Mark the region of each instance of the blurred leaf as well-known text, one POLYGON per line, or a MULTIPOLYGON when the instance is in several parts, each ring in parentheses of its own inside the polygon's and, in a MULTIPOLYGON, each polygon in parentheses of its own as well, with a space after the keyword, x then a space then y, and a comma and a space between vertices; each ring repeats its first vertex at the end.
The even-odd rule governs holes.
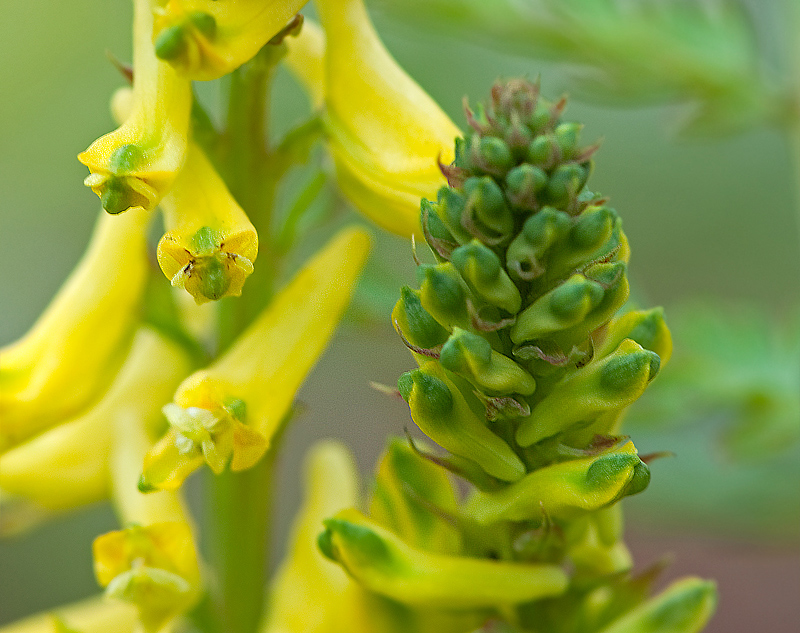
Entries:
POLYGON ((379 0, 389 11, 437 32, 452 30, 496 48, 519 54, 536 56, 580 65, 577 85, 597 97, 618 103, 665 100, 689 101, 695 106, 687 122, 688 129, 718 132, 766 122, 784 122, 790 115, 790 92, 781 92, 765 76, 751 21, 740 5, 733 0, 714 2, 691 1, 553 0, 379 0))

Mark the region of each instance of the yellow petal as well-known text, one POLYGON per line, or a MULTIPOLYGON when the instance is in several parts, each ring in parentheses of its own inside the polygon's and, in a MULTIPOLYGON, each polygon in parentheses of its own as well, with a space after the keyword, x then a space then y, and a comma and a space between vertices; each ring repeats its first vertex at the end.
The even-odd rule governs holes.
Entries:
POLYGON ((106 211, 115 214, 137 206, 151 211, 168 190, 185 160, 192 96, 189 80, 178 75, 173 68, 156 57, 151 40, 155 0, 134 0, 134 82, 132 111, 126 121, 116 130, 98 139, 77 158, 93 172, 84 182, 100 196, 106 211))
POLYGON ((133 633, 137 628, 138 617, 135 609, 130 605, 118 602, 111 602, 99 597, 57 608, 48 613, 43 613, 0 627, 0 633, 58 633, 58 623, 59 619, 65 625, 81 633, 133 633))
MULTIPOLYGON (((114 420, 120 416, 130 416, 148 423, 160 419, 160 403, 169 398, 189 365, 182 351, 152 331, 144 329, 139 331, 130 354, 114 383, 100 402, 86 414, 51 430, 0 456, 0 490, 19 497, 18 503, 34 504, 43 510, 54 512, 90 503, 107 497, 109 492, 108 466, 113 440, 114 420)), ((0 500, 0 534, 4 531, 6 521, 12 520, 14 511, 0 500)), ((139 463, 133 477, 138 477, 139 463)))
MULTIPOLYGON (((323 442, 313 447, 307 457, 305 482, 306 496, 305 502, 295 521, 292 533, 290 549, 272 584, 267 622, 262 630, 266 633, 320 633, 335 630, 342 602, 348 600, 347 594, 351 581, 339 566, 325 558, 317 548, 316 538, 324 519, 345 508, 356 505, 358 494, 358 477, 353 459, 345 447, 335 442, 323 442)), ((344 631, 346 620, 340 623, 344 631)))
POLYGON ((180 74, 195 80, 212 80, 229 73, 252 58, 272 37, 276 35, 303 6, 307 0, 239 0, 235 2, 217 2, 213 0, 170 0, 156 10, 156 19, 153 31, 153 42, 158 56, 175 67, 180 74))
POLYGON ((127 354, 138 320, 141 300, 148 269, 146 246, 147 216, 138 210, 123 217, 111 217, 104 213, 100 217, 87 252, 54 299, 29 332, 20 340, 0 350, 0 453, 60 422, 67 421, 95 402, 102 395, 113 379, 127 354))
POLYGON ((162 201, 167 232, 159 242, 157 254, 161 269, 174 286, 183 288, 200 303, 228 296, 240 296, 244 282, 252 271, 258 248, 258 238, 254 227, 196 143, 190 143, 186 162, 171 191, 162 201))
POLYGON ((285 62, 289 69, 299 80, 308 93, 313 109, 319 109, 324 106, 325 92, 325 73, 324 66, 325 44, 325 36, 318 24, 306 18, 298 35, 284 39, 288 52, 285 58, 285 62))
MULTIPOLYGON (((342 231, 297 274, 223 356, 210 366, 189 376, 176 391, 173 403, 184 410, 203 409, 211 413, 225 430, 225 423, 233 435, 233 463, 237 469, 253 462, 254 450, 265 450, 291 408, 296 393, 330 339, 347 304, 369 249, 369 237, 362 229, 350 228, 342 231), (263 443, 255 441, 252 434, 233 433, 237 419, 263 438, 263 443)), ((172 488, 179 485, 191 471, 202 463, 198 450, 186 445, 174 429, 147 455, 142 482, 145 488, 172 488)), ((228 441, 221 432, 215 441, 228 441)))
POLYGON ((438 167, 437 159, 448 165, 454 158, 454 139, 462 134, 439 107, 399 66, 382 44, 369 18, 362 0, 318 0, 317 7, 327 40, 325 55, 325 92, 327 132, 341 190, 360 211, 380 226, 401 235, 421 234, 419 227, 419 204, 422 197, 435 198, 437 190, 446 182, 438 167))

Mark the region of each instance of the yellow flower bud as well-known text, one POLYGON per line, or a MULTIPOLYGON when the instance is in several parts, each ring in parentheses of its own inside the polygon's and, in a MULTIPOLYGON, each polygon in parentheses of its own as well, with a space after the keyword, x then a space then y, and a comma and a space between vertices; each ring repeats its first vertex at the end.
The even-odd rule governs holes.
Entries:
POLYGON ((347 303, 368 251, 370 238, 361 229, 345 229, 305 266, 223 356, 210 366, 188 377, 177 390, 173 403, 163 409, 173 428, 146 456, 141 485, 143 490, 177 488, 189 474, 205 461, 215 472, 221 470, 230 459, 231 470, 238 471, 252 467, 263 455, 290 409, 296 392, 328 342, 347 303))
MULTIPOLYGON (((0 490, 15 496, 8 508, 6 500, 0 500, 0 535, 25 525, 13 525, 21 518, 62 511, 106 498, 109 493, 109 457, 112 449, 115 421, 119 417, 138 419, 148 423, 159 420, 159 404, 169 398, 180 380, 188 370, 189 364, 181 350, 150 330, 139 330, 130 355, 114 383, 100 402, 85 415, 59 426, 0 456, 0 490)), ((136 481, 141 462, 140 454, 132 482, 136 481)))
POLYGON ((78 156, 79 160, 90 169, 91 173, 84 181, 101 199, 104 207, 109 213, 117 214, 135 206, 152 211, 170 187, 184 161, 186 151, 192 98, 190 81, 178 75, 170 65, 157 59, 151 42, 154 0, 134 0, 134 78, 132 111, 123 124, 114 131, 100 138, 78 156))
POLYGON ((0 454, 12 447, 54 425, 69 420, 101 397, 113 379, 127 354, 138 320, 140 303, 148 271, 146 248, 147 215, 138 210, 120 218, 101 214, 86 254, 32 329, 21 339, 0 350, 0 454))
POLYGON ((170 0, 161 7, 156 8, 156 17, 152 37, 156 55, 173 66, 181 74, 194 80, 212 80, 229 73, 252 58, 272 37, 276 35, 303 6, 307 0, 238 0, 234 2, 217 2, 213 0, 170 0))
MULTIPOLYGON (((461 132, 432 99, 399 66, 382 44, 368 16, 362 0, 318 0, 316 5, 327 40, 324 59, 324 76, 327 135, 341 190, 362 213, 382 227, 400 235, 422 234, 419 225, 420 197, 434 198, 438 189, 446 182, 438 167, 437 159, 446 164, 454 160, 454 140, 461 132)), ((307 73, 299 78, 315 77, 315 73, 307 73)), ((312 94, 319 88, 312 85, 312 94)))
POLYGON ((323 553, 340 563, 348 573, 364 587, 369 590, 409 605, 450 609, 480 609, 508 606, 533 600, 560 595, 567 589, 568 580, 564 572, 557 566, 544 564, 526 564, 437 554, 410 547, 395 535, 379 526, 356 510, 346 510, 325 521, 326 531, 320 535, 319 543, 323 553))
POLYGON ((348 589, 352 582, 339 566, 325 558, 316 546, 316 538, 323 520, 341 510, 358 504, 358 476, 354 462, 346 448, 336 442, 323 442, 312 448, 307 458, 306 471, 306 500, 295 521, 290 549, 273 583, 266 626, 262 630, 266 633, 327 633, 340 617, 343 624, 348 621, 342 603, 347 601, 348 589))
POLYGON ((258 238, 254 227, 201 150, 196 144, 191 142, 186 162, 171 191, 161 202, 167 231, 159 243, 157 253, 160 267, 173 286, 185 288, 199 304, 226 296, 240 296, 245 280, 252 272, 258 249, 258 238))
POLYGON ((93 598, 55 609, 48 613, 43 613, 0 627, 0 633, 62 633, 65 626, 81 633, 133 633, 137 628, 138 617, 135 609, 126 603, 111 602, 101 598, 93 598))

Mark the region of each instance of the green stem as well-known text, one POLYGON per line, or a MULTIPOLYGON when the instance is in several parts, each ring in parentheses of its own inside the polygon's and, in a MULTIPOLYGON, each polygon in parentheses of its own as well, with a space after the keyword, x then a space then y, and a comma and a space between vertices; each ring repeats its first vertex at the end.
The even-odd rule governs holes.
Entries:
POLYGON ((216 609, 221 631, 228 633, 255 633, 261 620, 264 592, 267 582, 267 563, 271 524, 271 499, 276 451, 270 451, 255 467, 240 473, 227 472, 211 478, 208 504, 210 557, 215 569, 218 586, 216 609))

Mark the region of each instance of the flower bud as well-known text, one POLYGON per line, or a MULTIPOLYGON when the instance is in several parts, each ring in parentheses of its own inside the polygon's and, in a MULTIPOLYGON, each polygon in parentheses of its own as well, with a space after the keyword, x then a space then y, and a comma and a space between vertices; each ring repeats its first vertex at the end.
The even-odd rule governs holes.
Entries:
POLYGON ((446 262, 435 266, 427 265, 420 266, 417 271, 420 278, 420 299, 423 307, 435 320, 445 328, 450 329, 455 325, 465 329, 469 328, 470 321, 467 306, 468 290, 451 262, 446 262))
POLYGON ((232 3, 211 0, 170 0, 162 6, 155 9, 156 18, 153 26, 152 39, 156 56, 172 65, 180 74, 191 79, 204 81, 218 78, 231 72, 252 58, 272 37, 276 35, 303 6, 303 0, 241 0, 232 3))
POLYGON ((439 361, 444 368, 462 376, 486 394, 495 395, 510 395, 516 393, 528 396, 535 391, 536 383, 531 375, 511 359, 493 349, 488 341, 480 336, 455 327, 453 333, 442 348, 439 361))
POLYGON ((446 228, 459 244, 465 244, 470 242, 474 236, 468 231, 463 222, 466 212, 466 200, 462 193, 453 189, 446 187, 442 187, 438 192, 435 207, 438 216, 442 221, 446 228))
POLYGON ((563 238, 571 228, 572 222, 568 214, 551 207, 545 207, 527 219, 520 233, 509 245, 506 255, 506 267, 513 278, 529 281, 540 275, 545 271, 540 262, 553 245, 563 238))
POLYGON ((504 481, 516 481, 525 474, 525 466, 505 441, 491 431, 470 407, 459 390, 446 376, 444 371, 437 362, 428 362, 416 370, 406 373, 398 380, 398 387, 403 397, 409 404, 413 420, 422 431, 438 444, 455 455, 469 459, 477 463, 489 474, 504 481))
POLYGON ((511 233, 514 227, 514 220, 505 200, 503 192, 495 180, 487 176, 482 178, 469 178, 464 184, 464 192, 467 198, 466 207, 466 213, 472 215, 471 221, 477 221, 478 229, 483 233, 487 228, 492 236, 504 237, 511 233))
POLYGON ((666 325, 663 314, 663 308, 655 308, 645 311, 632 311, 610 322, 604 332, 599 333, 595 355, 599 357, 606 356, 614 351, 624 339, 628 338, 633 340, 644 348, 658 354, 662 367, 669 361, 672 351, 672 340, 670 332, 666 325))
POLYGON ((459 553, 461 544, 460 535, 453 525, 436 514, 436 510, 456 514, 457 497, 446 471, 423 457, 409 446, 407 442, 396 438, 391 440, 380 460, 371 499, 370 516, 378 523, 398 535, 409 545, 440 553, 459 553))
POLYGON ((541 168, 525 163, 511 169, 506 176, 505 182, 506 186, 505 191, 508 198, 515 210, 526 212, 532 212, 536 210, 537 200, 537 194, 546 187, 548 178, 546 172, 541 168))
POLYGON ((716 608, 717 596, 715 583, 696 578, 689 577, 674 582, 662 592, 632 610, 603 629, 600 633, 698 633, 703 630, 716 608))
POLYGON ((132 111, 126 121, 116 130, 98 139, 77 158, 93 172, 84 181, 101 199, 104 209, 111 214, 117 214, 135 206, 152 211, 169 189, 184 161, 186 151, 192 96, 189 80, 178 76, 170 66, 157 58, 150 40, 153 28, 153 0, 134 0, 134 78, 132 111))
POLYGON ((632 443, 628 442, 602 455, 564 461, 537 469, 516 482, 496 491, 476 493, 469 505, 470 515, 483 525, 502 521, 541 521, 545 515, 557 520, 569 520, 604 507, 622 496, 634 478, 634 471, 641 462, 632 443))
POLYGON ((361 0, 318 0, 317 10, 327 38, 325 55, 326 123, 329 145, 336 167, 339 184, 343 192, 360 211, 383 228, 402 235, 420 234, 418 209, 420 197, 431 198, 445 181, 436 161, 448 164, 453 160, 453 140, 460 132, 433 100, 401 69, 384 47, 373 27, 361 0))
POLYGON ((447 340, 448 333, 422 306, 420 298, 420 292, 407 286, 403 286, 401 290, 401 296, 394 308, 392 314, 392 321, 401 331, 404 337, 412 344, 420 348, 429 349, 439 346, 447 340))
POLYGON ((567 430, 576 424, 589 422, 601 414, 622 409, 637 399, 658 371, 659 363, 658 355, 645 349, 630 339, 626 339, 613 354, 601 359, 596 359, 584 367, 575 370, 556 385, 550 393, 534 408, 530 417, 522 421, 515 436, 520 445, 527 446, 567 430))
POLYGON ((588 179, 590 173, 590 169, 589 165, 579 165, 572 163, 559 165, 550 176, 546 187, 544 191, 544 199, 550 204, 554 206, 561 206, 576 198, 588 179))
POLYGON ((345 308, 368 251, 369 241, 367 234, 358 229, 345 229, 314 257, 272 301, 262 313, 227 351, 210 366, 191 375, 179 386, 172 403, 164 409, 172 428, 146 456, 141 489, 174 489, 204 461, 216 471, 224 467, 230 457, 230 470, 239 471, 252 467, 263 455, 290 409, 297 390, 328 342, 345 308))
POLYGON ((409 546, 392 533, 380 527, 355 510, 347 510, 324 522, 326 529, 320 536, 320 546, 325 555, 341 564, 348 574, 369 590, 405 604, 421 607, 449 609, 480 609, 507 606, 561 594, 566 590, 568 582, 565 573, 555 565, 524 564, 445 555, 420 550, 409 546))
POLYGON ((160 241, 157 252, 159 265, 173 286, 183 288, 192 295, 198 304, 228 296, 240 296, 244 282, 252 272, 258 249, 258 238, 254 227, 198 146, 191 143, 186 163, 169 194, 162 201, 167 231, 160 241))
POLYGON ((96 402, 110 385, 128 352, 138 321, 141 300, 148 272, 146 245, 147 216, 141 212, 133 212, 117 219, 103 213, 98 221, 86 253, 46 310, 23 338, 0 349, 0 453, 53 426, 71 419, 96 402))
POLYGON ((451 261, 462 277, 481 298, 511 314, 518 312, 521 306, 522 299, 518 289, 503 269, 499 257, 488 247, 476 240, 452 250, 451 261))

